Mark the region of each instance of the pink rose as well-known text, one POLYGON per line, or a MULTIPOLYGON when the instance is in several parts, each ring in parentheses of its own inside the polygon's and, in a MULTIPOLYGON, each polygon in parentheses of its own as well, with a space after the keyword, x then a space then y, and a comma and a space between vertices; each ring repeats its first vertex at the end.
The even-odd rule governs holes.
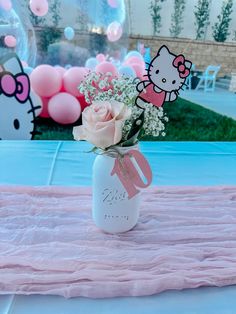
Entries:
POLYGON ((82 126, 74 127, 73 131, 73 135, 75 140, 85 140, 91 143, 97 147, 104 149, 116 144, 119 143, 122 138, 122 131, 123 125, 125 120, 129 118, 131 114, 131 110, 126 106, 122 103, 115 101, 95 101, 88 107, 83 111, 82 116, 82 126))

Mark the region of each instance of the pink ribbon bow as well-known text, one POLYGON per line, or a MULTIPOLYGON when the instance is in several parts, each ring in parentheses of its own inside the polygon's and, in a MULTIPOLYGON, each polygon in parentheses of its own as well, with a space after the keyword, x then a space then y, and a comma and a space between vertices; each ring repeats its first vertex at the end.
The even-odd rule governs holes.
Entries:
POLYGON ((190 73, 189 69, 186 68, 185 63, 185 59, 183 55, 180 55, 178 56, 174 59, 173 64, 178 70, 179 72, 179 76, 182 78, 186 78, 190 73))
POLYGON ((30 84, 29 79, 27 75, 23 73, 15 75, 15 76, 12 74, 8 72, 2 72, 0 78, 0 93, 5 95, 9 97, 15 97, 18 101, 22 103, 26 102, 29 96, 30 90, 30 84))

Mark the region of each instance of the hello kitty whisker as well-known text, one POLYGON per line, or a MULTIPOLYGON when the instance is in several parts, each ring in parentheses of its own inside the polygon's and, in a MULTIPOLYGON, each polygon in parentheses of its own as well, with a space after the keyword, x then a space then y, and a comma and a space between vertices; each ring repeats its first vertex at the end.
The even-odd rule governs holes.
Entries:
POLYGON ((32 107, 29 111, 27 111, 28 114, 31 113, 35 112, 37 109, 41 109, 41 106, 34 106, 36 107, 32 107))
POLYGON ((150 63, 146 62, 144 63, 151 67, 152 67, 154 66, 150 63))

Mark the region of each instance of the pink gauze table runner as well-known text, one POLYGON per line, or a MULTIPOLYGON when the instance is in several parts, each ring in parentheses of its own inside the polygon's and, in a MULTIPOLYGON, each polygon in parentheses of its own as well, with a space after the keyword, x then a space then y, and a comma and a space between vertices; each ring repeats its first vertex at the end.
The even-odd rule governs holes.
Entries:
POLYGON ((144 192, 140 218, 138 224, 132 231, 118 235, 108 235, 97 229, 91 218, 91 190, 86 188, 30 187, 0 187, 0 294, 53 294, 68 297, 83 296, 96 298, 122 296, 139 296, 155 294, 165 290, 191 288, 202 286, 220 286, 236 284, 236 187, 182 188, 166 187, 152 188, 144 192))

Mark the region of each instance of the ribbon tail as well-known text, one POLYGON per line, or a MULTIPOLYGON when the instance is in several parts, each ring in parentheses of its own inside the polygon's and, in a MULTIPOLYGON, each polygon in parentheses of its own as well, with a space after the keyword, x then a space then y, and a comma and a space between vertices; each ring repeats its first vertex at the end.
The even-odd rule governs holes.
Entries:
POLYGON ((115 173, 116 174, 128 194, 128 198, 131 199, 140 192, 140 189, 148 187, 152 181, 152 172, 149 164, 145 158, 140 152, 135 150, 131 150, 128 154, 124 156, 120 159, 116 157, 114 167, 111 173, 112 177, 115 173), (139 173, 142 172, 148 183, 144 183, 139 173), (131 157, 135 159, 136 163, 139 167, 140 171, 135 167, 131 158, 131 157))

